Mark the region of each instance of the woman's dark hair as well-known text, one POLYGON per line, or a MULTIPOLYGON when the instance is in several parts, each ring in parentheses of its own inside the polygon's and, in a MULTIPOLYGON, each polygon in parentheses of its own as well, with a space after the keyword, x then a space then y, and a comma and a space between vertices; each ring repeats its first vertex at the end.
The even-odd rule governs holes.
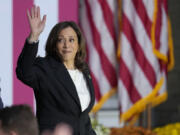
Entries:
POLYGON ((72 21, 66 21, 58 23, 52 28, 52 29, 48 37, 45 48, 46 52, 46 56, 51 56, 60 61, 63 62, 63 59, 57 48, 57 45, 59 34, 62 30, 68 27, 70 27, 76 32, 78 40, 78 50, 75 57, 75 67, 82 71, 86 70, 87 66, 87 64, 85 62, 86 52, 85 47, 85 43, 84 38, 80 29, 76 23, 72 21))

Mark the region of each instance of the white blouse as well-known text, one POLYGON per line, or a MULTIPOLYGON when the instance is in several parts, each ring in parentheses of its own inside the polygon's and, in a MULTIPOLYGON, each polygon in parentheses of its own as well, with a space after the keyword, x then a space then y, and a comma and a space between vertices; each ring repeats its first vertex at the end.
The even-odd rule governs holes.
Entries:
POLYGON ((88 106, 90 102, 90 95, 87 84, 82 72, 77 69, 75 70, 69 70, 68 68, 68 71, 75 85, 78 95, 80 100, 81 106, 82 111, 84 111, 88 106))

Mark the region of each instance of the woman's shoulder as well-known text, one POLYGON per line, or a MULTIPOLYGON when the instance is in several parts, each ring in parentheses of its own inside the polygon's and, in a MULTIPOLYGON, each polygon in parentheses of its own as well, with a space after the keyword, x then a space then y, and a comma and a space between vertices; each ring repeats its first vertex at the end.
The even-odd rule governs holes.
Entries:
POLYGON ((38 66, 42 66, 47 65, 47 61, 46 63, 47 59, 46 57, 37 56, 35 60, 34 65, 38 66))
POLYGON ((50 67, 51 63, 50 65, 48 58, 47 60, 47 57, 43 57, 37 56, 39 57, 36 57, 34 64, 35 68, 39 70, 48 71, 49 71, 51 66, 50 67))
POLYGON ((37 56, 35 60, 35 64, 44 62, 46 58, 45 57, 37 56))
POLYGON ((35 61, 35 65, 45 66, 45 68, 48 64, 50 67, 55 67, 53 66, 58 67, 61 65, 62 65, 62 63, 54 58, 55 57, 49 56, 42 57, 38 56, 35 61))

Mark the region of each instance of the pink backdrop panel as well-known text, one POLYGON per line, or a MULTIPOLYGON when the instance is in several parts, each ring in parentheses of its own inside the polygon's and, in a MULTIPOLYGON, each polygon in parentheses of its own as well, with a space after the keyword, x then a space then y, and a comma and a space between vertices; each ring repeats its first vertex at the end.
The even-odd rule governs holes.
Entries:
POLYGON ((28 8, 32 7, 33 3, 33 0, 25 0, 27 1, 21 0, 14 0, 13 3, 13 104, 29 104, 32 108, 33 106, 33 91, 30 87, 26 86, 21 82, 17 79, 15 72, 18 57, 22 49, 25 40, 28 35, 29 31, 29 26, 26 15, 27 11, 28 8))
POLYGON ((79 0, 59 0, 59 21, 76 21, 74 22, 78 23, 78 10, 79 0))

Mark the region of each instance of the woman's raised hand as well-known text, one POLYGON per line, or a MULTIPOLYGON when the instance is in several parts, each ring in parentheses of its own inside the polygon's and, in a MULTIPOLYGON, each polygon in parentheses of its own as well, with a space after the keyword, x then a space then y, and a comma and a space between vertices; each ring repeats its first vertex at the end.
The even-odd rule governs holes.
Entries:
POLYGON ((40 7, 38 6, 33 6, 31 9, 31 13, 28 9, 27 12, 27 14, 30 27, 31 31, 29 36, 29 40, 30 42, 37 41, 39 37, 39 36, 43 30, 45 26, 46 19, 46 15, 43 16, 43 19, 41 19, 40 14, 40 7))

